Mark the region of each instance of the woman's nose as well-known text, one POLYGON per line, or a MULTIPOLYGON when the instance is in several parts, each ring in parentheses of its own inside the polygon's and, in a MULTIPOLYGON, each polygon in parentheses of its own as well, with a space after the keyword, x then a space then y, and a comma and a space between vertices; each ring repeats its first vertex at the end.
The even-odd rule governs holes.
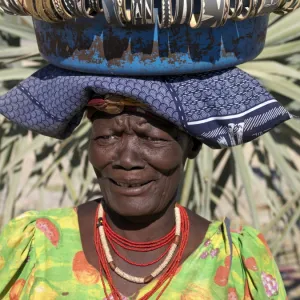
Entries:
POLYGON ((142 150, 138 141, 138 137, 134 136, 136 137, 127 136, 122 138, 122 141, 116 152, 115 158, 112 164, 113 168, 128 170, 144 169, 145 167, 145 163, 143 159, 141 154, 142 150))

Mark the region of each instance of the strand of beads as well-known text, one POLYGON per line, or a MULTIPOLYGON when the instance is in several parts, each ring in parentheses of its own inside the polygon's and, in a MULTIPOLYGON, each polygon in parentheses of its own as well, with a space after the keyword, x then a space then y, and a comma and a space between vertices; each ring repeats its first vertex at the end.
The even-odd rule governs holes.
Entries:
MULTIPOLYGON (((168 249, 166 256, 163 261, 150 275, 143 278, 130 275, 118 268, 113 260, 109 247, 108 241, 105 232, 112 231, 107 229, 107 223, 105 219, 104 212, 102 205, 100 203, 95 219, 95 226, 97 230, 95 230, 95 245, 97 250, 99 262, 106 276, 114 298, 117 299, 121 299, 121 295, 114 286, 110 272, 110 269, 126 280, 137 283, 145 284, 150 282, 160 274, 163 273, 160 277, 157 283, 151 291, 141 299, 146 300, 163 286, 164 286, 159 295, 161 295, 173 278, 179 266, 185 248, 188 240, 189 230, 189 222, 186 210, 179 206, 175 206, 175 228, 166 236, 156 241, 143 243, 150 249, 158 249, 154 243, 161 244, 161 240, 168 241, 170 235, 173 233, 173 240, 171 245, 168 249)), ((130 241, 118 236, 118 239, 131 245, 131 249, 137 249, 140 253, 142 248, 142 243, 137 243, 130 241)), ((106 288, 104 283, 102 270, 100 270, 102 284, 106 294, 106 288)))

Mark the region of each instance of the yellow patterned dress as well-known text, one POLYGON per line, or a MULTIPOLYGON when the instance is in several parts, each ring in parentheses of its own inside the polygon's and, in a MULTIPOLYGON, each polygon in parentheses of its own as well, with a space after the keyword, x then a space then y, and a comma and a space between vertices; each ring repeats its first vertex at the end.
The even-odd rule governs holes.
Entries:
MULTIPOLYGON (((34 211, 28 212, 11 221, 4 229, 0 237, 0 299, 20 300, 45 300, 64 299, 68 300, 97 299, 106 299, 98 271, 88 263, 83 252, 76 209, 68 208, 38 212, 34 211)), ((186 300, 197 299, 202 300, 223 299, 230 300, 241 299, 248 300, 253 299, 262 300, 267 299, 286 300, 286 293, 278 269, 270 251, 262 235, 250 227, 245 227, 239 232, 230 232, 227 220, 223 222, 215 222, 210 225, 203 242, 186 261, 182 264, 173 280, 160 299, 177 300, 186 300)), ((143 287, 137 294, 125 299, 138 299, 152 288, 155 282, 143 287)), ((156 299, 156 294, 150 299, 156 299)))

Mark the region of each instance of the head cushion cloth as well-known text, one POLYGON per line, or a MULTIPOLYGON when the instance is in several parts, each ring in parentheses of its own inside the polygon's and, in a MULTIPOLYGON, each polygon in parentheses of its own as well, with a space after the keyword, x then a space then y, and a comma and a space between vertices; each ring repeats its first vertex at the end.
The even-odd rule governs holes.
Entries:
POLYGON ((179 76, 155 77, 125 77, 90 75, 62 69, 49 65, 25 80, 6 94, 0 97, 0 113, 12 121, 22 126, 47 136, 63 139, 69 136, 81 121, 86 106, 93 93, 102 94, 113 93, 138 100, 148 105, 152 112, 170 121, 181 129, 213 148, 229 147, 251 141, 282 122, 291 118, 290 114, 253 78, 239 69, 235 68, 214 72, 179 76))

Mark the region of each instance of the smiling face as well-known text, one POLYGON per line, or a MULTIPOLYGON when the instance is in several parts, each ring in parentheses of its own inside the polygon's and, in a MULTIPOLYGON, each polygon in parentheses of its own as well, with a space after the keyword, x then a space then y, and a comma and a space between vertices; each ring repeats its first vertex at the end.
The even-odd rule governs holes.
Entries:
POLYGON ((193 148, 193 142, 190 137, 167 122, 147 117, 124 113, 116 116, 103 115, 93 121, 89 153, 90 161, 96 172, 106 204, 114 211, 120 215, 130 217, 148 216, 162 212, 174 198, 182 175, 185 161, 188 156, 195 156, 198 149, 193 148))

